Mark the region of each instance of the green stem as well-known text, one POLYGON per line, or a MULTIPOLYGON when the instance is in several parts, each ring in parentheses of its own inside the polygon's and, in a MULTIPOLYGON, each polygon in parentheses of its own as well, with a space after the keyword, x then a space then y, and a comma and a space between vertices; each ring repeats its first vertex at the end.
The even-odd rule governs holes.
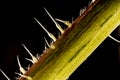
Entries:
MULTIPOLYGON (((84 13, 84 14, 76 19, 72 25, 72 27, 68 28, 63 35, 59 38, 57 40, 53 45, 55 46, 55 49, 48 49, 43 55, 36 64, 32 64, 34 65, 27 71, 25 75, 29 75, 32 79, 33 80, 65 80, 82 64, 92 53, 107 37, 113 30, 115 30, 120 23, 120 0, 96 0, 96 2, 89 7, 84 13)), ((25 80, 25 78, 20 78, 20 80, 25 80)))

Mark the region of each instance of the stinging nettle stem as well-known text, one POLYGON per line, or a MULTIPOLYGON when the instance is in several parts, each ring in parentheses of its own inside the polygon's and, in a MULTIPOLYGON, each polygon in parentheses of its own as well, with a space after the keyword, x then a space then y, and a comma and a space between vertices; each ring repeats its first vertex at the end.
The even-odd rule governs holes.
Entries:
MULTIPOLYGON (((120 0, 94 0, 96 1, 92 0, 93 2, 87 9, 86 7, 86 11, 85 11, 73 22, 72 26, 65 31, 57 40, 51 37, 54 41, 54 43, 55 49, 47 49, 47 51, 43 53, 44 55, 40 58, 39 59, 37 63, 32 65, 31 67, 25 74, 30 76, 33 80, 64 80, 68 79, 71 74, 85 61, 100 44, 114 31, 120 23, 120 0)), ((42 27, 48 34, 50 37, 50 34, 42 25, 36 18, 35 19, 42 27)), ((26 80, 25 78, 21 77, 20 80, 26 80)))

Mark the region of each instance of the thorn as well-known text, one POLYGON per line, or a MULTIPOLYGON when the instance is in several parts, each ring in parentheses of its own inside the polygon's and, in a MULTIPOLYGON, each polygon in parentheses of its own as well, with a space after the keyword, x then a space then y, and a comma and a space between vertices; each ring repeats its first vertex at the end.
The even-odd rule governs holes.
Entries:
POLYGON ((38 61, 38 59, 34 56, 32 54, 23 43, 22 45, 29 54, 31 56, 32 60, 30 59, 25 58, 27 59, 27 60, 32 62, 33 63, 37 63, 38 61))
POLYGON ((45 37, 44 38, 46 43, 49 48, 54 49, 55 49, 55 46, 51 44, 50 46, 45 37))
POLYGON ((33 79, 29 76, 28 76, 18 73, 15 72, 15 74, 20 75, 18 76, 23 77, 27 79, 27 80, 31 80, 33 79))
POLYGON ((72 24, 68 21, 66 21, 59 19, 56 18, 55 20, 56 20, 63 23, 69 27, 71 27, 72 24))
POLYGON ((37 23, 42 27, 51 39, 55 42, 56 40, 55 36, 49 32, 48 32, 46 28, 45 30, 45 27, 35 18, 34 18, 37 23))
POLYGON ((61 33, 62 35, 64 32, 64 31, 61 27, 54 19, 51 15, 47 10, 48 9, 44 8, 46 12, 52 20, 61 33))
POLYGON ((21 66, 18 55, 17 54, 17 59, 20 72, 23 74, 26 72, 24 68, 21 66))
POLYGON ((107 36, 109 37, 113 40, 119 43, 120 43, 120 41, 116 39, 110 35, 107 36))
POLYGON ((7 80, 11 80, 10 79, 0 68, 0 72, 5 76, 7 80))

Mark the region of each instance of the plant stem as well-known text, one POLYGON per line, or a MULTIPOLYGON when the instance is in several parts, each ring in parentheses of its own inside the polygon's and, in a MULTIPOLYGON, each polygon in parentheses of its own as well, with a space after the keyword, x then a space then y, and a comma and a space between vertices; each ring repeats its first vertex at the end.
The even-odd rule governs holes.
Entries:
MULTIPOLYGON (((60 38, 58 38, 56 42, 52 44, 55 46, 55 49, 48 49, 44 54, 43 52, 43 56, 40 57, 39 61, 35 64, 33 64, 31 68, 27 71, 25 75, 29 75, 33 80, 65 80, 83 63, 92 53, 107 37, 111 32, 115 30, 120 23, 120 0, 97 0, 90 6, 89 6, 85 12, 75 20, 71 27, 66 30, 64 34, 62 34, 60 38)), ((20 80, 25 80, 25 78, 20 78, 20 80)))

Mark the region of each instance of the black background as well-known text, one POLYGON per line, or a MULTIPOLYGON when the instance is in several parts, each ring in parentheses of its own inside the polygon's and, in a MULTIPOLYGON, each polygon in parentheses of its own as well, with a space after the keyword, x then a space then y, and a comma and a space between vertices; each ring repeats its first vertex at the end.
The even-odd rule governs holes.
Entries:
MULTIPOLYGON (((1 4, 0 19, 0 29, 1 35, 0 40, 0 68, 9 76, 11 80, 15 80, 16 75, 15 72, 19 72, 18 67, 16 56, 19 55, 20 60, 23 67, 27 67, 27 65, 32 63, 25 60, 26 56, 28 58, 31 58, 21 45, 21 43, 23 43, 29 48, 31 52, 35 55, 38 53, 40 54, 44 50, 45 40, 44 42, 44 37, 46 37, 50 42, 50 39, 42 28, 35 22, 34 18, 36 18, 46 27, 48 31, 52 33, 57 37, 59 32, 55 27, 53 23, 45 12, 43 8, 44 7, 51 13, 54 18, 60 18, 60 19, 72 21, 72 17, 75 19, 79 14, 80 9, 85 8, 83 7, 88 6, 89 0, 62 0, 32 0, 28 1, 18 0, 15 1, 11 0, 9 1, 4 1, 0 3, 1 4)), ((119 55, 118 46, 120 50, 120 48, 119 44, 109 38, 107 38, 93 53, 70 77, 69 80, 83 80, 92 79, 96 80, 99 79, 104 79, 119 80, 120 73, 119 70, 120 68, 119 63, 119 55)), ((120 39, 119 35, 118 34, 118 29, 119 28, 115 29, 112 35, 118 39, 120 39)), ((0 72, 0 80, 6 80, 2 74, 0 72)))

